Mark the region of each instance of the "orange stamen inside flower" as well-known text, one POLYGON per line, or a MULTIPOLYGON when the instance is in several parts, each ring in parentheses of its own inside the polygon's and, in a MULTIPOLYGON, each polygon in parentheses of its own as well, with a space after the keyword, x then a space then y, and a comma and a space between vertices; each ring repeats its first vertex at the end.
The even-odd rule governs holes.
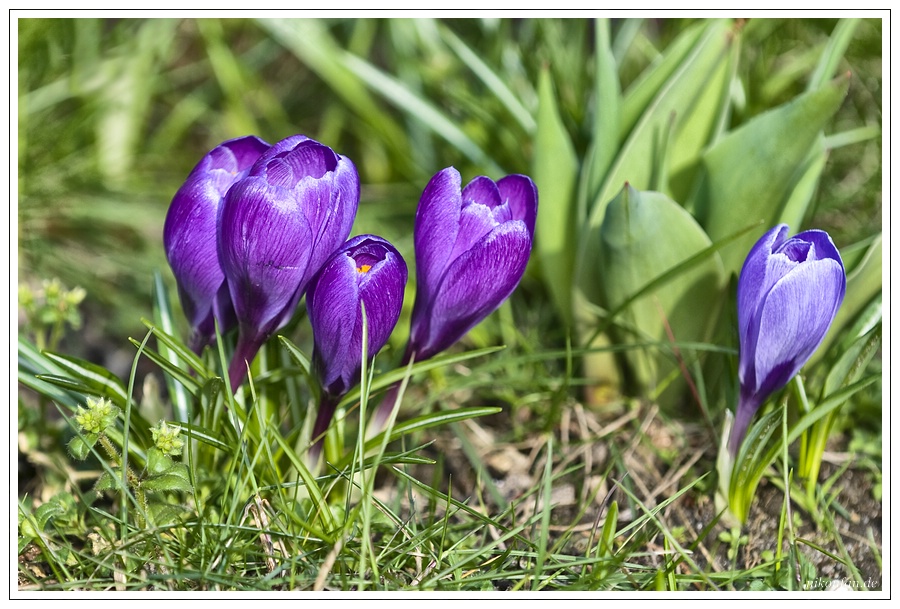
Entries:
POLYGON ((357 268, 357 272, 360 273, 366 273, 373 267, 370 265, 364 264, 358 267, 357 268))

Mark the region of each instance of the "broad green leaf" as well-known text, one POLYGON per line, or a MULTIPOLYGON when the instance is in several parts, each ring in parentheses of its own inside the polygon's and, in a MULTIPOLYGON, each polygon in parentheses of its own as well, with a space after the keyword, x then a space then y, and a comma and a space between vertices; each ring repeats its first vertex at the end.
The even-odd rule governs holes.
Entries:
MULTIPOLYGON (((637 191, 628 185, 608 206, 606 217, 601 228, 600 263, 596 280, 601 280, 610 309, 616 309, 668 270, 711 247, 710 240, 692 217, 679 205, 661 193, 637 191)), ((624 343, 646 338, 665 343, 671 341, 702 341, 708 338, 717 316, 725 279, 717 253, 713 254, 704 261, 683 270, 677 280, 668 282, 665 288, 650 292, 632 301, 622 315, 625 325, 634 329, 636 336, 621 336, 624 343)), ((647 352, 637 350, 627 353, 627 360, 641 386, 654 384, 673 371, 676 364, 671 355, 661 352, 647 352)))
POLYGON ((697 211, 703 225, 713 241, 750 224, 762 222, 761 227, 722 252, 726 273, 738 272, 751 245, 775 222, 796 181, 797 168, 802 166, 816 144, 822 130, 840 106, 846 94, 849 83, 847 77, 831 82, 818 90, 804 94, 790 102, 756 117, 722 138, 704 154, 706 177, 698 199, 697 211))
POLYGON ((574 189, 578 173, 578 163, 572 143, 559 115, 550 70, 545 68, 541 73, 539 84, 539 104, 532 175, 538 189, 539 201, 536 231, 536 248, 544 278, 564 323, 569 327, 572 322, 572 279, 575 250, 572 246, 575 232, 574 189))
POLYGON ((727 54, 714 67, 711 73, 700 87, 700 94, 692 104, 688 114, 677 129, 670 144, 670 152, 666 170, 668 177, 665 192, 675 200, 685 205, 695 188, 703 151, 720 137, 726 128, 731 109, 731 88, 737 74, 741 48, 741 37, 737 27, 731 29, 731 37, 727 44, 727 54))
POLYGON ((624 140, 650 104, 671 79, 674 73, 680 69, 688 56, 693 52, 704 33, 704 24, 698 23, 684 29, 672 43, 668 45, 661 57, 647 68, 641 75, 624 93, 619 124, 619 141, 624 140))
POLYGON ((190 480, 181 475, 174 473, 167 473, 156 476, 154 476, 142 481, 141 486, 144 490, 156 492, 164 491, 173 492, 177 491, 190 492, 193 490, 190 480))
MULTIPOLYGON (((589 202, 588 218, 579 240, 575 280, 578 288, 589 302, 603 305, 602 296, 592 272, 596 267, 599 254, 599 231, 609 202, 627 184, 638 190, 651 189, 653 181, 659 181, 668 172, 665 164, 668 157, 665 143, 677 139, 683 127, 689 123, 699 101, 704 95, 706 83, 729 60, 731 36, 727 22, 718 20, 706 23, 700 38, 659 89, 622 146, 596 198, 589 202)), ((714 125, 718 117, 705 117, 714 125)))
MULTIPOLYGON (((110 371, 100 366, 79 358, 45 351, 44 356, 63 369, 66 374, 71 375, 73 384, 80 385, 87 390, 86 393, 110 398, 118 407, 124 407, 127 397, 125 388, 121 381, 110 371)), ((44 379, 50 382, 65 380, 52 376, 45 376, 44 379), (55 381, 50 381, 51 377, 55 381)), ((72 390, 81 391, 72 387, 72 390)))

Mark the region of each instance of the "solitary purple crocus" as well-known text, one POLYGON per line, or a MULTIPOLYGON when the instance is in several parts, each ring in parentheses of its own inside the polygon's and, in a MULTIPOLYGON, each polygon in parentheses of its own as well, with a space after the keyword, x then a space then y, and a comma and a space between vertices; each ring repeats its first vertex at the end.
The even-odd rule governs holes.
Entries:
MULTIPOLYGON (((361 235, 350 240, 328 260, 310 284, 307 296, 307 309, 314 336, 314 366, 322 391, 317 418, 313 430, 313 437, 318 439, 328 426, 338 402, 359 380, 362 357, 363 320, 361 302, 365 306, 368 359, 372 359, 386 343, 400 316, 407 277, 407 266, 400 254, 387 240, 373 235, 361 235)), ((314 445, 311 455, 313 462, 318 458, 321 445, 320 438, 314 445)))
MULTIPOLYGON (((495 182, 486 177, 477 177, 462 189, 460 173, 452 166, 436 174, 425 188, 416 213, 414 229, 417 287, 417 294, 412 314, 410 336, 403 363, 428 359, 448 348, 502 304, 516 288, 524 273, 531 252, 539 196, 533 181, 525 175, 509 175, 495 182)), ((376 413, 372 426, 378 430, 385 424, 394 405, 394 396, 392 391, 376 413)))
POLYGON ((166 255, 176 280, 181 304, 192 330, 190 345, 197 354, 210 342, 215 333, 215 320, 219 321, 220 328, 223 333, 235 325, 235 318, 223 271, 219 263, 216 241, 216 223, 220 206, 229 188, 248 173, 249 169, 270 146, 256 136, 246 136, 224 142, 207 153, 191 172, 184 183, 174 196, 166 217, 163 236, 166 255))
POLYGON ((743 266, 738 283, 737 296, 740 349, 739 367, 740 397, 729 443, 731 454, 736 454, 754 414, 771 394, 785 386, 813 354, 824 338, 844 297, 846 286, 846 279, 841 257, 828 234, 820 230, 808 230, 788 239, 788 225, 781 224, 768 231, 752 248, 743 266))
POLYGON ((239 339, 228 371, 233 391, 243 382, 247 367, 265 341, 291 318, 311 279, 332 253, 342 245, 349 235, 359 203, 360 189, 356 168, 350 160, 337 154, 330 148, 303 135, 294 135, 275 144, 258 159, 247 176, 235 183, 228 192, 220 210, 218 240, 219 258, 226 277, 239 328, 239 339))

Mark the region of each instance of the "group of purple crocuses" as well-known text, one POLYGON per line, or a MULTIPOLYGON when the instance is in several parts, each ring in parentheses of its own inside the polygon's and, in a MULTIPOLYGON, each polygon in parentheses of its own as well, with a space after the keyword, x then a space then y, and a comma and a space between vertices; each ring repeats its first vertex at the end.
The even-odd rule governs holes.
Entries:
MULTIPOLYGON (((191 348, 199 352, 214 338, 216 320, 222 333, 238 327, 238 340, 228 372, 233 392, 243 383, 249 366, 262 344, 289 321, 304 294, 314 338, 314 368, 322 389, 314 437, 326 430, 338 402, 357 382, 361 366, 363 304, 367 323, 367 354, 370 359, 384 346, 400 316, 408 267, 395 247, 379 236, 364 234, 348 240, 360 199, 359 175, 353 163, 327 146, 299 134, 270 145, 253 135, 222 142, 202 159, 173 198, 164 229, 165 248, 192 331, 191 348)), ((533 241, 538 201, 537 188, 527 175, 510 175, 496 182, 479 176, 462 189, 460 175, 452 166, 437 173, 426 186, 417 209, 414 230, 417 290, 403 363, 428 359, 448 348, 493 311, 512 293, 525 272, 533 241)), ((842 301, 847 284, 841 257, 827 233, 813 229, 788 238, 786 224, 769 230, 750 251, 738 281, 739 369, 740 397, 729 449, 735 453, 755 412, 773 392, 783 387, 799 370, 822 341, 842 301)))
MULTIPOLYGON (((181 303, 192 329, 190 347, 198 353, 214 339, 216 321, 223 334, 237 326, 238 339, 228 372, 233 392, 244 382, 248 367, 263 344, 289 321, 304 294, 314 340, 313 363, 322 390, 314 437, 326 429, 338 402, 358 381, 361 366, 363 306, 365 310, 368 358, 372 358, 386 343, 400 316, 408 267, 397 249, 382 237, 366 234, 348 240, 360 200, 360 179, 353 163, 327 146, 300 134, 271 145, 253 135, 223 142, 201 160, 174 197, 165 222, 164 241, 167 257, 176 279, 181 303)), ((537 189, 529 177, 512 174, 496 182, 479 176, 462 189, 460 174, 452 166, 437 173, 426 186, 417 209, 414 231, 417 291, 403 363, 428 359, 452 345, 508 298, 524 274, 532 246, 538 203, 537 189)))

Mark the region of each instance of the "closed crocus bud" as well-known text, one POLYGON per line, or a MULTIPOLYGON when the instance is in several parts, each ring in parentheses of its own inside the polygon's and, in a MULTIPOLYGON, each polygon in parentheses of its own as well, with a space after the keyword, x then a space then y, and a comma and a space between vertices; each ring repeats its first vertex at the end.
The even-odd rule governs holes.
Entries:
POLYGON ((390 243, 378 236, 364 235, 351 239, 328 260, 311 283, 307 296, 307 309, 314 338, 314 367, 322 388, 322 398, 312 436, 317 437, 327 428, 338 402, 359 380, 362 358, 363 319, 361 302, 364 304, 366 318, 367 356, 372 359, 387 341, 400 316, 407 277, 407 266, 399 253, 390 243))
POLYGON ((214 320, 218 319, 223 332, 234 326, 235 320, 223 272, 218 260, 216 231, 217 217, 221 203, 230 187, 247 174, 250 168, 270 146, 256 136, 247 136, 224 142, 212 150, 198 163, 174 197, 168 211, 164 227, 164 244, 167 257, 177 282, 181 304, 192 329, 191 346, 198 354, 215 334, 214 320))
POLYGON ((239 328, 239 338, 229 370, 232 388, 236 390, 246 376, 246 368, 266 340, 289 321, 309 282, 329 256, 344 243, 350 232, 358 206, 360 191, 358 173, 350 160, 337 154, 330 148, 302 135, 296 135, 274 144, 252 167, 249 173, 229 190, 220 211, 218 241, 219 258, 226 277, 239 328))
POLYGON ((531 252, 538 201, 537 189, 531 179, 523 175, 510 175, 495 182, 486 177, 477 177, 462 190, 459 172, 451 167, 436 174, 425 188, 417 210, 414 232, 417 280, 417 294, 413 312, 406 361, 414 356, 419 361, 429 358, 451 346, 505 301, 515 289, 523 275, 531 252))
POLYGON ((846 286, 846 278, 841 258, 829 235, 822 230, 809 230, 788 238, 788 226, 781 224, 768 231, 752 248, 743 266, 738 283, 737 298, 740 349, 739 366, 740 396, 734 424, 729 441, 731 453, 736 454, 754 414, 771 394, 785 386, 798 372, 822 342, 844 297, 846 286))

